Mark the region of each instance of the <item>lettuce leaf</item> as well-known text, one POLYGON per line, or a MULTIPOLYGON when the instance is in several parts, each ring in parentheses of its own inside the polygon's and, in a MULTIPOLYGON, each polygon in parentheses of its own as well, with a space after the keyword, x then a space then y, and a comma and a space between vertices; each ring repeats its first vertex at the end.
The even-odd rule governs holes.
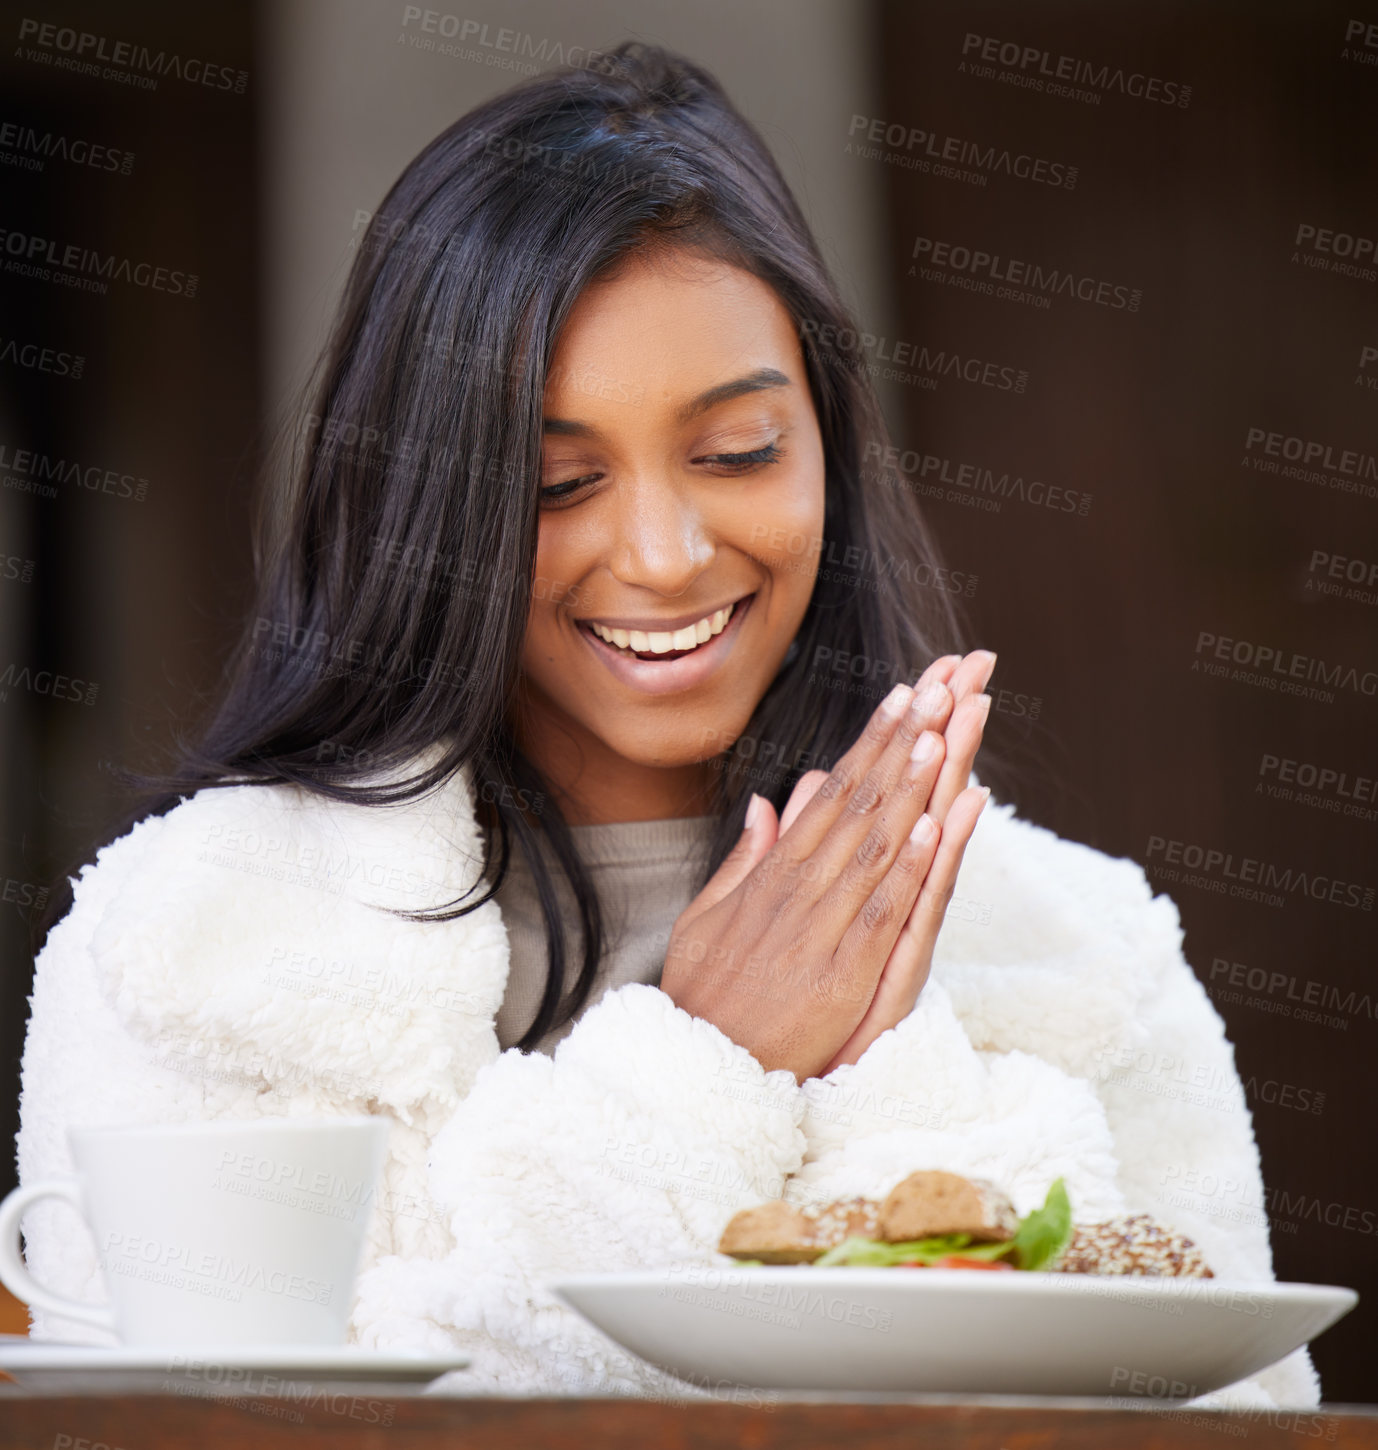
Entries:
POLYGON ((1055 1261, 1065 1249, 1072 1235, 1072 1220, 1070 1204, 1063 1179, 1059 1177, 1050 1187, 1042 1208, 1031 1211, 1019 1224, 1013 1241, 1018 1257, 1018 1266, 1024 1270, 1042 1270, 1055 1261))
POLYGON ((892 1242, 872 1240, 857 1236, 849 1237, 814 1261, 814 1266, 890 1266, 916 1259, 928 1264, 956 1252, 968 1257, 990 1260, 997 1259, 1012 1251, 1012 1242, 972 1244, 970 1234, 958 1233, 910 1241, 892 1242))

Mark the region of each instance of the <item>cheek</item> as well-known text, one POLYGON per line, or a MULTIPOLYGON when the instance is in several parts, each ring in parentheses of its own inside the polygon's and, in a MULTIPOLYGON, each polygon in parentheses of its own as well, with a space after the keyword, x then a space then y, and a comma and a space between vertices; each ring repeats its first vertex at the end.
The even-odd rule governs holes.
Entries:
POLYGON ((749 531, 749 552, 784 585, 795 583, 806 589, 811 585, 823 543, 824 495, 820 461, 818 473, 786 480, 770 497, 753 501, 749 531))
POLYGON ((537 543, 534 577, 531 594, 531 620, 533 626, 548 629, 554 628, 556 607, 576 608, 579 602, 581 571, 579 565, 580 557, 575 534, 548 515, 540 524, 537 543))

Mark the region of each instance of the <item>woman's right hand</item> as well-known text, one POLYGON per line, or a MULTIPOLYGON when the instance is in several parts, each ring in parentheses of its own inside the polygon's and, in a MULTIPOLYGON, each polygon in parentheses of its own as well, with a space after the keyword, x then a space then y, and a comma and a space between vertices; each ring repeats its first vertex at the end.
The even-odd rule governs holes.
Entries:
POLYGON ((857 741, 823 778, 814 773, 798 782, 779 823, 771 805, 763 799, 738 844, 674 924, 660 986, 683 1010, 711 1022, 769 1069, 787 1068, 801 1081, 824 1070, 862 1022, 876 994, 883 971, 933 862, 940 832, 932 827, 966 783, 989 701, 981 693, 993 669, 994 656, 979 650, 964 658, 945 656, 927 669, 913 688, 898 685, 874 713, 857 741), (962 740, 943 770, 948 738, 962 740))

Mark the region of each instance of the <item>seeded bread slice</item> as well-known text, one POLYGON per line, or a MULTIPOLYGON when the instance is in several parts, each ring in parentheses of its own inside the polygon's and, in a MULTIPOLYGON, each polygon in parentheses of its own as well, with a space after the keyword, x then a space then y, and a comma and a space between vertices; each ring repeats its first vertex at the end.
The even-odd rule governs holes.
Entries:
POLYGON ((1076 1225, 1067 1248, 1051 1267, 1054 1272, 1089 1274, 1167 1277, 1215 1277, 1193 1240, 1158 1221, 1150 1215, 1141 1213, 1089 1225, 1076 1225))
POLYGON ((719 1251, 737 1258, 756 1259, 769 1264, 809 1263, 850 1235, 874 1238, 878 1230, 878 1202, 862 1198, 852 1198, 798 1208, 779 1199, 736 1213, 726 1226, 719 1243, 719 1251))

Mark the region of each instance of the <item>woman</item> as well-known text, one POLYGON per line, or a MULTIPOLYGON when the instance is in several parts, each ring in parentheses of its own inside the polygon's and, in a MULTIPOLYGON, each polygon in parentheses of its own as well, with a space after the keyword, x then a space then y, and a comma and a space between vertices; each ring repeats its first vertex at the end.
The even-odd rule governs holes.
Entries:
MULTIPOLYGON (((457 1390, 644 1392, 665 1382, 560 1305, 543 1285, 563 1273, 707 1256, 733 1211, 766 1198, 882 1191, 914 1167, 938 1166, 998 1180, 1025 1212, 1061 1173, 1081 1219, 1155 1208, 1185 1161, 1259 1185, 1257 1151, 1223 1027, 1181 954, 1177 913, 1137 869, 1018 820, 971 780, 995 656, 946 654, 958 633, 945 596, 925 587, 934 553, 897 479, 868 468, 887 442, 862 358, 827 341, 857 335, 765 145, 700 68, 631 42, 591 70, 550 73, 479 107, 424 148, 389 194, 351 273, 297 477, 263 525, 259 595, 222 704, 162 796, 82 873, 37 962, 18 1144, 23 1179, 67 1171, 66 1124, 369 1110, 391 1118, 391 1150, 350 1328, 361 1344, 461 1347, 474 1357, 457 1390), (1233 1111, 1206 1110, 1117 1068, 1173 1053, 1228 1085, 1233 1111)), ((1208 1204, 1168 1214, 1229 1277, 1271 1278, 1266 1224, 1222 1220, 1208 1204)), ((98 1297, 93 1247, 48 1203, 28 1223, 30 1265, 58 1290, 98 1297)), ((1237 1392, 1254 1403, 1315 1403, 1319 1389, 1304 1349, 1237 1392)), ((65 1338, 72 1328, 35 1314, 38 1335, 65 1338)))

